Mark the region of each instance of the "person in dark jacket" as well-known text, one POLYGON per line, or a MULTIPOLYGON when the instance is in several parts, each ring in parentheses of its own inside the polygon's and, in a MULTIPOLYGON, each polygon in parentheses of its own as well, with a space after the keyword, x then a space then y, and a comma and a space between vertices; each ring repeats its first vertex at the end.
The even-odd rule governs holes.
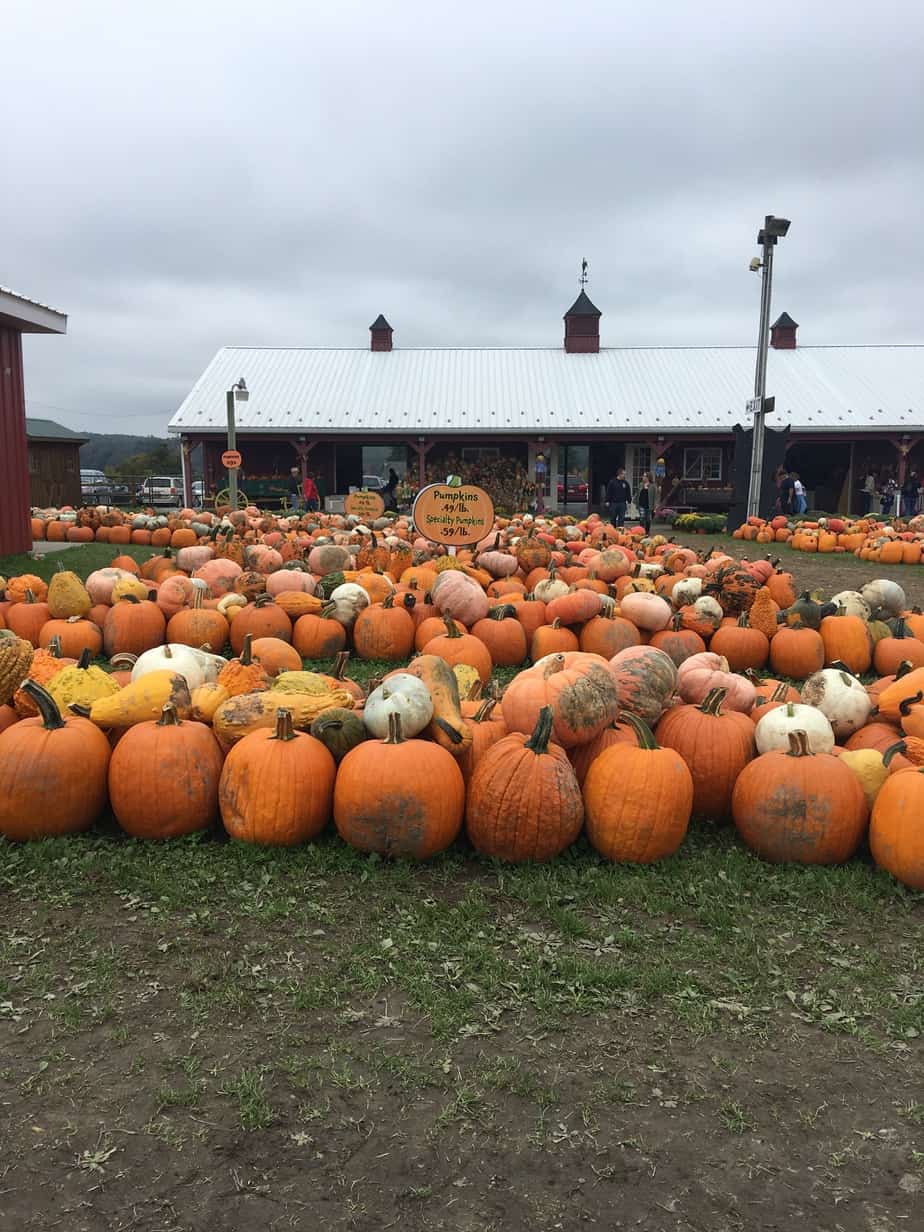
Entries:
POLYGON ((650 533, 652 516, 651 502, 653 488, 652 476, 646 471, 642 476, 636 498, 636 502, 640 520, 645 529, 646 533, 650 533))
POLYGON ((397 512, 396 490, 400 482, 399 477, 393 468, 389 468, 388 480, 381 493, 385 504, 385 510, 397 512))
POLYGON ((606 499, 611 522, 616 526, 620 527, 624 526, 627 506, 631 498, 631 488, 625 477, 625 468, 620 467, 614 477, 610 479, 606 489, 606 499))
POLYGON ((902 505, 902 516, 907 519, 915 515, 917 506, 919 486, 919 479, 916 471, 910 471, 906 477, 901 489, 902 505))

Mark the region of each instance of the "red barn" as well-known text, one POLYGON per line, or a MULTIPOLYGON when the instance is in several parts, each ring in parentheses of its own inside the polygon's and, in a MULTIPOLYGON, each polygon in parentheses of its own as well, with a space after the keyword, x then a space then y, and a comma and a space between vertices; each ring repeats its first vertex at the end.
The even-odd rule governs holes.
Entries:
POLYGON ((32 543, 30 520, 30 480, 26 425, 22 346, 22 333, 65 334, 67 325, 66 315, 0 286, 0 555, 30 551, 32 543))

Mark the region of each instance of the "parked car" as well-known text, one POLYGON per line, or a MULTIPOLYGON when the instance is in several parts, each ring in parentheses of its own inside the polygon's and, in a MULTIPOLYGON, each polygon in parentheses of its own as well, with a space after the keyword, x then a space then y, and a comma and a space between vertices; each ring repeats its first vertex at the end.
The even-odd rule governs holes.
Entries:
POLYGON ((85 503, 96 504, 110 504, 128 503, 130 496, 129 488, 124 484, 109 478, 103 471, 95 469, 80 469, 81 489, 81 498, 85 503))
POLYGON ((363 489, 370 491, 381 491, 386 486, 386 482, 382 477, 374 475, 363 475, 363 489))
POLYGON ((567 487, 567 497, 565 493, 565 486, 562 482, 558 482, 558 499, 559 503, 569 502, 586 503, 588 499, 588 482, 577 475, 568 475, 566 479, 567 487))
POLYGON ((139 487, 136 494, 137 499, 143 506, 174 506, 181 509, 183 502, 183 486, 181 477, 159 476, 154 476, 146 478, 139 487))

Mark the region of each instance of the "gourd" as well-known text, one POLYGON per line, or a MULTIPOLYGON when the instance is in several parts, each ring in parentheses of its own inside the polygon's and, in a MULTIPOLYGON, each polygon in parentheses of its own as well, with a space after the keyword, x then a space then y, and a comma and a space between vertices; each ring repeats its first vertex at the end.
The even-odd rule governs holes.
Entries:
POLYGON ((470 745, 472 740, 471 732, 462 715, 457 680, 450 666, 437 656, 422 654, 413 659, 402 671, 420 679, 426 687, 433 704, 433 717, 424 734, 455 756, 461 756, 470 745))
POLYGON ((433 717, 433 702, 425 685, 419 678, 408 673, 399 673, 391 676, 368 695, 363 710, 363 721, 371 736, 383 739, 388 735, 390 715, 400 714, 402 731, 409 738, 415 737, 425 729, 433 717))
POLYGON ((330 688, 328 681, 321 675, 309 671, 299 670, 280 673, 272 682, 270 686, 271 690, 280 693, 299 693, 313 695, 322 695, 328 693, 330 688))
POLYGON ((97 666, 90 666, 90 653, 85 649, 76 665, 63 668, 48 682, 47 690, 61 711, 66 713, 70 705, 75 704, 89 706, 97 699, 112 696, 120 691, 118 684, 109 673, 97 666))
POLYGON ((35 652, 31 644, 6 630, 0 630, 0 705, 8 704, 27 675, 35 652))
POLYGON ((78 705, 70 706, 72 712, 89 717, 94 724, 107 729, 129 727, 141 722, 158 719, 162 713, 164 704, 171 703, 181 719, 189 717, 191 706, 190 690, 184 676, 168 670, 150 672, 111 695, 93 699, 88 708, 78 705))
MULTIPOLYGON (((334 589, 330 596, 330 600, 333 605, 333 610, 330 614, 332 618, 347 628, 351 626, 362 609, 368 606, 370 601, 368 593, 359 585, 355 583, 344 583, 334 589)), ((324 605, 325 610, 330 605, 324 605)))
POLYGON ((309 730, 311 735, 324 744, 337 763, 353 748, 367 739, 368 734, 362 718, 353 711, 338 707, 334 707, 325 711, 312 722, 309 730))
POLYGON ((60 569, 53 575, 48 590, 47 601, 51 617, 58 619, 65 619, 71 617, 85 617, 93 604, 86 589, 75 572, 60 569))
POLYGON ((274 689, 232 697, 217 708, 212 718, 212 727, 224 747, 229 747, 253 731, 275 727, 277 710, 284 708, 291 713, 293 726, 298 730, 307 730, 311 724, 323 711, 334 707, 350 709, 353 703, 351 695, 344 690, 330 690, 325 694, 280 693, 274 689))
POLYGON ((131 681, 135 682, 154 672, 169 672, 183 676, 190 690, 194 689, 205 682, 205 672, 203 664, 196 653, 191 648, 179 643, 172 643, 145 651, 136 660, 131 670, 131 681))
POLYGON ((209 682, 201 685, 191 691, 191 698, 190 719, 200 722, 211 723, 213 719, 215 712, 221 704, 229 699, 230 695, 226 688, 217 682, 209 682))
POLYGON ((810 752, 830 754, 835 746, 835 736, 829 720, 821 711, 807 705, 789 702, 771 710, 760 718, 755 727, 755 741, 758 754, 763 754, 777 750, 787 751, 790 746, 789 735, 800 730, 806 735, 810 752))

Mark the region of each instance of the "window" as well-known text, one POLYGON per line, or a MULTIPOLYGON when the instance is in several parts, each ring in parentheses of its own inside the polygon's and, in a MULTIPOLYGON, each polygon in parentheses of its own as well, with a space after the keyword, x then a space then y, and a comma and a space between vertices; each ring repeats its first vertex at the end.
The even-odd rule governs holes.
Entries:
POLYGON ((707 447, 703 448, 684 448, 683 479, 687 481, 698 481, 702 482, 721 481, 722 477, 722 458, 723 452, 721 447, 707 447))
POLYGON ((643 474, 651 471, 651 447, 635 446, 627 450, 627 459, 629 463, 629 472, 628 477, 633 494, 637 493, 640 487, 643 474))

